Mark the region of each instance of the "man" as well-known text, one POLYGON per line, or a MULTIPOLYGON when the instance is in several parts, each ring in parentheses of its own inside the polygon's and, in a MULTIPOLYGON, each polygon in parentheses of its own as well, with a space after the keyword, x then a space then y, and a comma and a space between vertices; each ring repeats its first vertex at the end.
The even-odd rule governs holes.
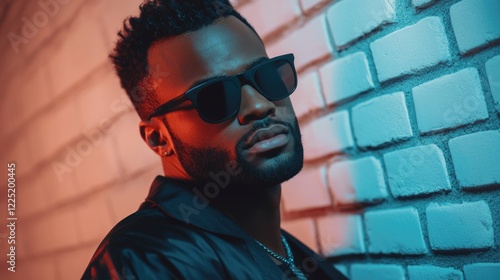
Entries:
POLYGON ((247 21, 238 14, 226 0, 213 1, 157 0, 142 3, 140 16, 127 19, 112 57, 122 83, 141 117, 140 132, 147 145, 162 158, 165 176, 157 176, 148 196, 138 211, 123 220, 113 228, 100 245, 83 275, 83 279, 345 279, 337 270, 295 238, 280 229, 280 184, 297 174, 302 167, 303 153, 299 129, 289 97, 298 83, 291 54, 269 59, 262 41, 247 21))

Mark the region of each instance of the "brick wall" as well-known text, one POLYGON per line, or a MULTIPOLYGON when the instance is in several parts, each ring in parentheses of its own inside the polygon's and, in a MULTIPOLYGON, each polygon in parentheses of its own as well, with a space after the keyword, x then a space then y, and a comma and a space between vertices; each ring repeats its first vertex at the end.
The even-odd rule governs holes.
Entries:
MULTIPOLYGON (((270 56, 294 52, 301 82, 292 99, 302 129, 306 164, 300 174, 283 185, 283 226, 317 251, 329 257, 334 264, 353 279, 441 279, 492 279, 491 275, 500 275, 500 163, 500 0, 339 0, 242 0, 233 1, 264 38, 270 56)), ((16 274, 7 274, 6 267, 0 270, 0 279, 78 279, 101 238, 116 222, 135 210, 145 195, 153 177, 161 172, 160 162, 141 141, 137 127, 138 119, 105 57, 113 45, 116 31, 125 16, 137 13, 139 1, 34 0, 30 1, 8 1, 3 4, 0 45, 2 62, 0 81, 3 86, 0 105, 2 164, 15 160, 17 181, 16 274)), ((8 233, 3 226, 0 232, 1 260, 5 267, 8 233)), ((0 217, 5 222, 7 213, 1 210, 0 217)), ((6 193, 6 184, 2 183, 0 191, 6 193)), ((6 182, 6 173, 2 172, 2 182, 6 182)))

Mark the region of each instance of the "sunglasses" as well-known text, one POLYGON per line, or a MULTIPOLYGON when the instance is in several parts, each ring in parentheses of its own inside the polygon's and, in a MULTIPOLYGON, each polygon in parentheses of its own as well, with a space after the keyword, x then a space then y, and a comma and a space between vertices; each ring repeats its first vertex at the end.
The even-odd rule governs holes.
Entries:
POLYGON ((276 101, 284 99, 294 92, 297 86, 297 76, 293 61, 294 57, 292 53, 265 60, 265 61, 238 75, 220 77, 208 80, 190 89, 183 94, 165 103, 157 108, 149 117, 149 119, 163 115, 174 110, 186 101, 191 101, 201 118, 208 123, 220 123, 232 118, 236 115, 239 110, 241 102, 241 87, 244 85, 250 85, 269 101, 276 101))

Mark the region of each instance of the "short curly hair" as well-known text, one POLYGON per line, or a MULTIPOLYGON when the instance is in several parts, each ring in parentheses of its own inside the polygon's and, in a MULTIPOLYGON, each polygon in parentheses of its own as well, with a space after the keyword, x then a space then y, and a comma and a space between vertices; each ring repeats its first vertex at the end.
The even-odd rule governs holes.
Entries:
POLYGON ((146 120, 150 114, 159 104, 154 93, 154 89, 149 79, 150 75, 147 58, 149 49, 155 42, 198 30, 203 27, 212 24, 218 19, 232 15, 239 19, 255 32, 254 28, 235 10, 228 0, 146 0, 140 6, 140 15, 136 17, 130 17, 123 21, 123 28, 118 34, 119 38, 113 51, 110 56, 122 86, 128 95, 141 119, 146 120))

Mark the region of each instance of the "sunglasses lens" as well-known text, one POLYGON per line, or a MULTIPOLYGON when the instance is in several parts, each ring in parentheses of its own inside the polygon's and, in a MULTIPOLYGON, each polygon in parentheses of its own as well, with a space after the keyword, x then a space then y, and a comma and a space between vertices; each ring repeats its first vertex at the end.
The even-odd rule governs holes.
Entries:
POLYGON ((240 105, 240 89, 236 83, 230 80, 224 80, 215 82, 204 87, 197 95, 197 101, 199 113, 206 121, 213 122, 219 122, 224 120, 236 113, 240 105))
POLYGON ((259 68, 256 72, 254 76, 255 81, 262 91, 261 93, 267 98, 272 101, 283 99, 290 95, 294 90, 297 84, 295 72, 293 67, 287 60, 276 60, 268 63, 259 68))

